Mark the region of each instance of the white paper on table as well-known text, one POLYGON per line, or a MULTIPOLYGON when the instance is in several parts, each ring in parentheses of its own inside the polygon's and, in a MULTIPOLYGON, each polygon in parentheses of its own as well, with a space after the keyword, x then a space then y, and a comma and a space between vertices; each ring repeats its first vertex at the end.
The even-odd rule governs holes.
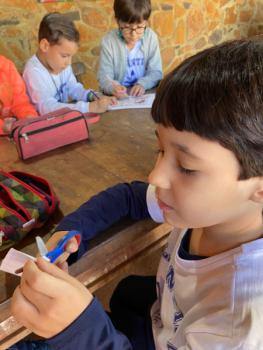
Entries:
POLYGON ((140 96, 130 96, 126 98, 117 101, 117 104, 108 107, 108 110, 130 109, 143 108, 151 108, 154 100, 155 98, 155 93, 150 93, 152 94, 147 94, 140 96))
POLYGON ((36 258, 12 248, 11 248, 6 255, 2 262, 0 266, 0 270, 4 271, 5 272, 10 273, 17 276, 21 276, 23 272, 19 273, 14 272, 16 271, 22 267, 23 267, 26 261, 31 260, 35 261, 37 259, 36 258))

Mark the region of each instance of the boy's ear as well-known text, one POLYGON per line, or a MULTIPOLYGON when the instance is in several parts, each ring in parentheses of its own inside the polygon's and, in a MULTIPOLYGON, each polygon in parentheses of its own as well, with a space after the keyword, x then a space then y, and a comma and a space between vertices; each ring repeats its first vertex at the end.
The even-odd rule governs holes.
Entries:
POLYGON ((250 198, 252 201, 263 204, 263 177, 260 177, 259 176, 257 185, 250 198))
POLYGON ((40 50, 45 53, 47 52, 50 46, 50 44, 47 39, 44 38, 40 40, 39 45, 40 50))

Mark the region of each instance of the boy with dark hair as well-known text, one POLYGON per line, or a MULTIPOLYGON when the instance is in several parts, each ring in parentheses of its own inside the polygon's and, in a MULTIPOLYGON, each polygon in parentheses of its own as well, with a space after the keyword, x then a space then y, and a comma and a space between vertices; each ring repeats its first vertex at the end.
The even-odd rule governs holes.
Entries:
POLYGON ((63 38, 78 44, 80 40, 80 35, 73 22, 65 15, 55 12, 54 13, 50 13, 44 16, 39 26, 38 39, 39 43, 42 39, 46 39, 51 45, 59 44, 59 41, 63 38))
POLYGON ((84 113, 89 112, 101 113, 106 111, 110 105, 115 103, 115 98, 106 96, 97 97, 92 90, 86 90, 81 83, 77 82, 71 67, 71 61, 78 49, 79 39, 79 34, 73 22, 64 14, 54 12, 45 15, 40 24, 38 37, 39 39, 39 45, 37 53, 29 59, 25 67, 23 75, 27 88, 27 90, 32 102, 40 114, 47 113, 63 107, 67 107, 84 113))
POLYGON ((129 23, 139 23, 143 21, 148 21, 150 17, 151 13, 151 1, 149 0, 144 0, 140 1, 132 0, 133 1, 127 0, 115 0, 113 7, 116 21, 123 21, 129 23))
POLYGON ((119 27, 106 34, 102 41, 98 78, 101 89, 108 94, 112 94, 118 98, 126 97, 129 88, 129 95, 138 96, 144 94, 145 90, 150 89, 156 86, 162 78, 162 66, 159 45, 157 35, 146 25, 151 13, 151 0, 114 0, 114 8, 115 18, 119 27))
MULTIPOLYGON (((18 320, 31 330, 49 339, 47 343, 54 349, 95 349, 222 350, 254 350, 263 349, 263 338, 261 327, 263 320, 263 158, 263 41, 242 40, 225 43, 208 49, 186 60, 163 80, 158 90, 152 111, 159 145, 159 155, 155 166, 149 177, 150 186, 139 182, 118 185, 94 197, 61 222, 53 238, 53 245, 64 232, 73 228, 82 231, 84 246, 93 235, 124 216, 140 219, 149 216, 164 220, 176 228, 172 231, 162 256, 157 275, 157 296, 151 310, 152 339, 149 330, 149 316, 146 311, 152 300, 147 299, 150 287, 133 278, 120 283, 112 298, 112 323, 102 310, 97 301, 81 284, 55 266, 41 259, 36 263, 30 262, 26 264, 20 286, 13 296, 13 311, 18 320), (129 293, 131 284, 136 293, 129 293), (113 323, 121 333, 113 328, 113 323)), ((72 240, 69 251, 76 250, 76 243, 72 240)))

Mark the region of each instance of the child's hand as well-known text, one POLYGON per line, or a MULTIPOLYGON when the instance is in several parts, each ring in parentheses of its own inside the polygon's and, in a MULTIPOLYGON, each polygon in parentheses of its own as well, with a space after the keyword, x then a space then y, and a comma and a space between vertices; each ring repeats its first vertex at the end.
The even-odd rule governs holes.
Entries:
POLYGON ((16 121, 16 118, 12 117, 7 117, 9 118, 5 118, 4 121, 3 126, 2 128, 5 133, 9 134, 11 132, 13 123, 16 121))
POLYGON ((25 264, 20 284, 15 291, 11 301, 11 307, 12 313, 21 324, 38 335, 47 338, 54 336, 62 331, 74 321, 86 308, 91 302, 93 298, 90 292, 81 283, 58 268, 57 266, 46 261, 42 258, 38 258, 37 262, 29 261, 25 264))
POLYGON ((122 99, 128 97, 127 89, 126 87, 119 84, 115 84, 114 82, 113 86, 113 90, 112 92, 113 96, 114 96, 118 99, 122 99))
POLYGON ((130 93, 131 96, 142 96, 145 92, 145 90, 143 86, 139 84, 135 85, 131 88, 130 93))
POLYGON ((116 97, 112 96, 103 96, 99 98, 101 99, 95 100, 97 101, 90 102, 90 106, 89 111, 95 113, 102 113, 108 110, 109 105, 113 105, 117 104, 117 102, 116 97))
MULTIPOLYGON (((65 247, 65 252, 61 255, 59 257, 56 261, 55 264, 63 270, 67 272, 68 270, 68 265, 66 260, 67 260, 70 254, 76 252, 78 249, 78 245, 77 241, 75 237, 74 237, 70 239, 65 247)), ((46 242, 46 246, 49 251, 54 249, 59 241, 69 232, 67 231, 58 231, 53 234, 50 239, 46 242)))

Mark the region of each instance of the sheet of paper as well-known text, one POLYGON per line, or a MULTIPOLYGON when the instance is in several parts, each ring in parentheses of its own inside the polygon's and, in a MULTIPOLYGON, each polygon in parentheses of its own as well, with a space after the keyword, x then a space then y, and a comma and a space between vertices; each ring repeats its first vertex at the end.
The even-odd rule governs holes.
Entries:
POLYGON ((109 106, 109 110, 129 109, 142 108, 151 108, 155 97, 155 93, 150 93, 152 94, 146 94, 142 96, 138 97, 130 96, 127 98, 126 98, 119 100, 118 101, 117 105, 111 106, 109 106))
POLYGON ((0 266, 0 270, 1 270, 8 273, 13 274, 17 276, 21 276, 23 272, 17 273, 16 272, 17 270, 23 267, 26 261, 31 260, 36 261, 35 257, 33 257, 29 255, 19 251, 13 248, 11 248, 6 255, 2 262, 0 266))

